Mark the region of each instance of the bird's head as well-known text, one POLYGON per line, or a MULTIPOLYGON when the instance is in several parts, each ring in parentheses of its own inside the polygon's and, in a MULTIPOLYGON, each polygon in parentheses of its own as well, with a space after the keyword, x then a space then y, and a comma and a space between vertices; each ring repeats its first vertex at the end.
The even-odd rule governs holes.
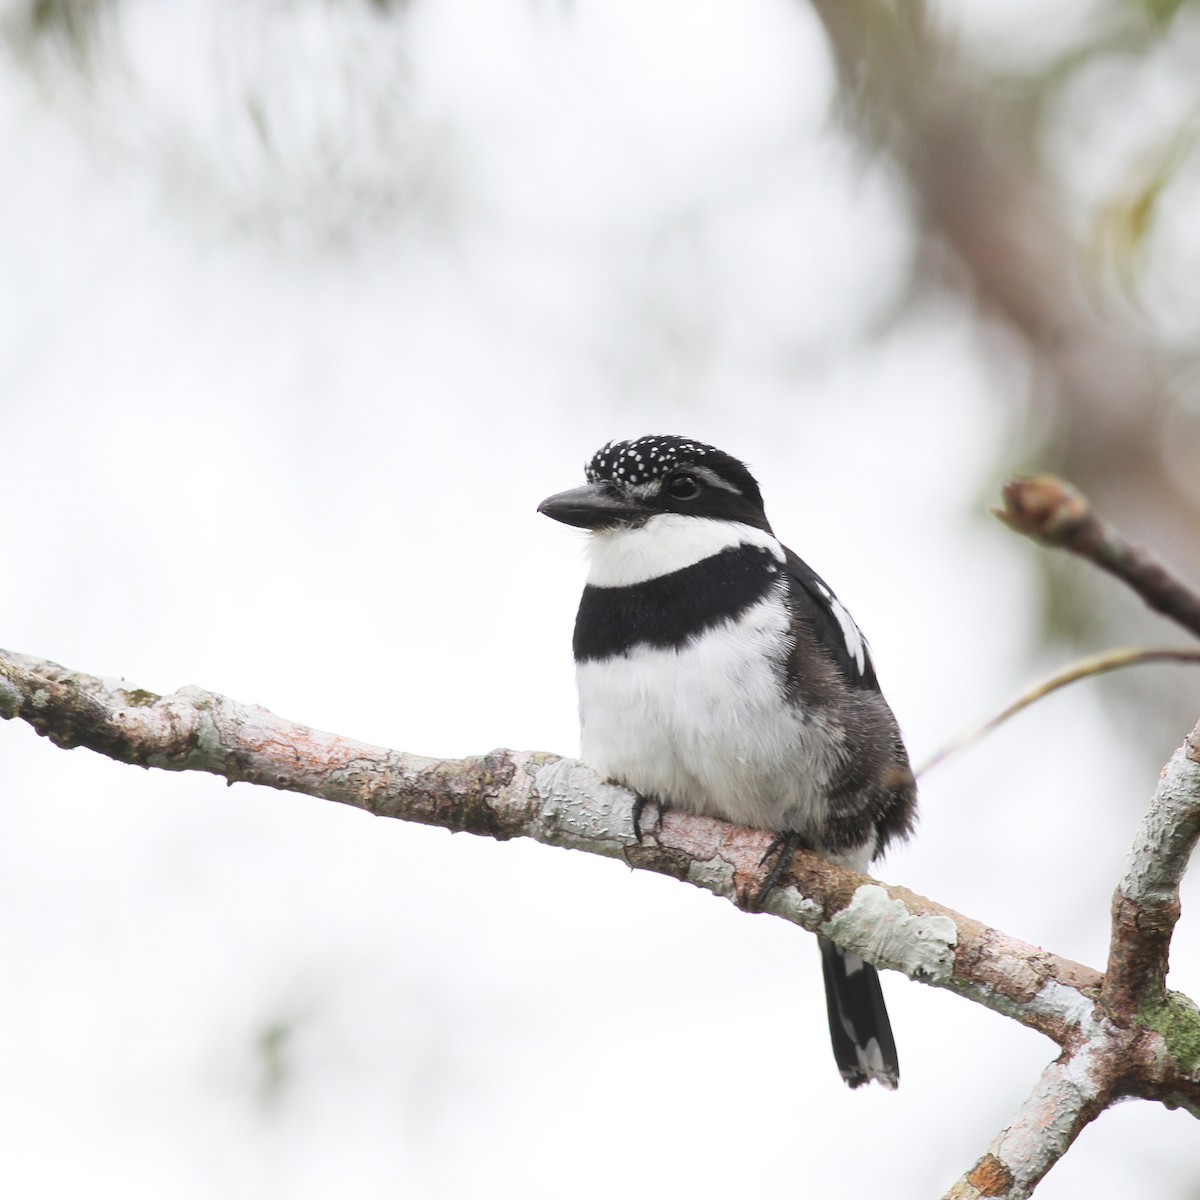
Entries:
POLYGON ((586 467, 587 485, 550 496, 539 505, 538 511, 560 522, 596 532, 640 528, 656 516, 671 514, 738 523, 771 534, 758 484, 742 462, 712 446, 680 436, 651 435, 628 441, 611 441, 596 452, 586 467))

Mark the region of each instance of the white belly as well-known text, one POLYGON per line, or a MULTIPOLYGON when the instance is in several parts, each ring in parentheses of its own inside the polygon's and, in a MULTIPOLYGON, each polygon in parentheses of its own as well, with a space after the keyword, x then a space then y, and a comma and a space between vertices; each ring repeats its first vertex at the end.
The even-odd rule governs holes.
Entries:
POLYGON ((710 631, 681 650, 639 647, 614 660, 584 662, 577 668, 583 761, 606 776, 675 807, 761 828, 819 834, 825 786, 842 753, 840 739, 824 722, 784 699, 781 668, 788 651, 787 615, 777 601, 764 600, 736 620, 710 631))

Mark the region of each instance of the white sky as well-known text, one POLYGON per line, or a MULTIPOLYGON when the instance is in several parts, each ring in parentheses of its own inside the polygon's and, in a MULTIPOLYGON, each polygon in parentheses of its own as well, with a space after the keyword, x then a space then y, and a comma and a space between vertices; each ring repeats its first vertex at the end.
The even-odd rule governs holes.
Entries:
MULTIPOLYGON (((831 71, 810 14, 781 0, 688 4, 418 4, 406 32, 346 7, 128 3, 117 51, 90 87, 0 69, 0 379, 0 644, 162 691, 193 682, 323 728, 429 755, 478 754, 498 745, 576 752, 570 630, 583 571, 580 538, 533 512, 608 437, 673 431, 716 443, 753 463, 779 533, 830 580, 865 629, 916 759, 997 705, 1045 667, 1028 659, 1034 554, 983 515, 1005 468, 1022 376, 956 305, 930 298, 880 336, 914 251, 905 200, 886 170, 859 158, 830 125, 831 71), (251 93, 272 139, 265 153, 245 109, 251 93)), ((83 751, 61 753, 17 723, 0 727, 0 1190, 19 1197, 412 1196, 936 1195, 973 1161, 1031 1088, 1052 1044, 972 1005, 890 975, 885 981, 904 1065, 900 1092, 844 1090, 829 1053, 815 946, 799 930, 587 856, 406 826, 304 798, 115 765, 83 751), (287 1079, 276 1093, 257 1045, 282 1022, 287 1079)), ((927 782, 920 836, 881 867, 883 876, 1083 962, 1103 963, 1110 892, 1152 778, 1124 757, 1091 692, 1053 698, 927 782)), ((1200 1161, 1192 1118, 1133 1103, 1105 1115, 1039 1189, 1039 1197, 1192 1197, 1200 1161)), ((1174 985, 1200 995, 1200 962, 1187 953, 1190 913, 1180 928, 1174 985)))

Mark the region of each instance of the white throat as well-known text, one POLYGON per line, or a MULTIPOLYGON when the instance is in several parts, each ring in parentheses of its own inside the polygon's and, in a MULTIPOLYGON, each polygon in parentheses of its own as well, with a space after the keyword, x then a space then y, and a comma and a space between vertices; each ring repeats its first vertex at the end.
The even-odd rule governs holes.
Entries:
POLYGON ((668 513, 652 516, 640 527, 593 531, 588 540, 590 567, 587 583, 597 587, 623 587, 653 579, 682 569, 735 546, 755 545, 767 548, 779 562, 785 559, 784 549, 775 537, 745 523, 668 513))

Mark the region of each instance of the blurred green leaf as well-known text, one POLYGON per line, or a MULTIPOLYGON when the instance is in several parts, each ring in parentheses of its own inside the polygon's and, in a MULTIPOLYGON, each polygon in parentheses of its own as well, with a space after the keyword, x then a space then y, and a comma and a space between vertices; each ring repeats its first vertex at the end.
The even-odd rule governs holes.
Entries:
POLYGON ((1195 148, 1200 129, 1200 122, 1193 114, 1177 129, 1146 152, 1121 191, 1098 210, 1091 241, 1091 256, 1100 264, 1111 268, 1118 282, 1129 298, 1136 303, 1138 276, 1144 263, 1147 241, 1153 230, 1161 198, 1195 148))
POLYGON ((293 1076, 292 1052, 298 1022, 292 1017, 281 1016, 262 1027, 257 1036, 255 1046, 260 1071, 259 1086, 259 1101, 264 1109, 276 1108, 293 1076))
POLYGON ((76 68, 82 71, 90 68, 96 55, 105 18, 116 9, 118 0, 22 0, 5 19, 5 31, 11 44, 21 53, 33 55, 49 42, 65 49, 76 68))
POLYGON ((1190 0, 1134 0, 1134 7, 1147 17, 1154 25, 1162 27, 1171 23, 1178 11, 1187 4, 1190 0))

